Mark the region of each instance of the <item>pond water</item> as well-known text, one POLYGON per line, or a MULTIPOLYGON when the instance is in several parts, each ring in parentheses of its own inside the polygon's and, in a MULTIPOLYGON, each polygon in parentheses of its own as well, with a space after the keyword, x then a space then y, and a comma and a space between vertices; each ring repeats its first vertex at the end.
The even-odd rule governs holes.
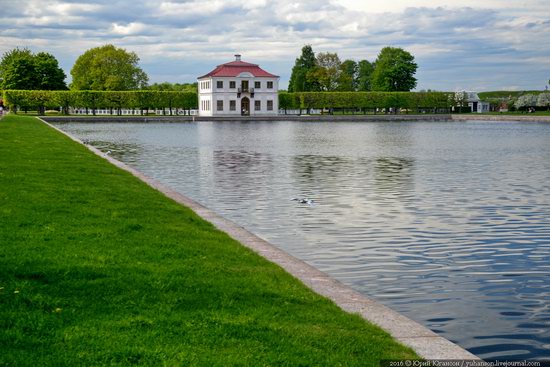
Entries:
POLYGON ((82 123, 58 124, 61 128, 105 151, 110 149, 114 157, 176 189, 344 283, 406 315, 485 359, 539 359, 550 358, 550 124, 499 122, 322 123, 281 121, 273 122, 126 123, 82 123), (313 199, 312 205, 296 202, 293 198, 313 199))

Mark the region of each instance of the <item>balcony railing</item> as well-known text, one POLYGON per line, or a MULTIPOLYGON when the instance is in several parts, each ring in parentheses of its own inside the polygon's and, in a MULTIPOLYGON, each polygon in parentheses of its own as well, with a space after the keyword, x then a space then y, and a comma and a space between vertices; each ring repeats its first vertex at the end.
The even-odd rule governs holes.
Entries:
POLYGON ((254 88, 248 88, 240 87, 242 88, 238 88, 238 93, 254 93, 254 88))
POLYGON ((242 88, 242 87, 237 89, 237 97, 240 97, 242 93, 249 93, 251 97, 254 97, 254 88, 242 88))

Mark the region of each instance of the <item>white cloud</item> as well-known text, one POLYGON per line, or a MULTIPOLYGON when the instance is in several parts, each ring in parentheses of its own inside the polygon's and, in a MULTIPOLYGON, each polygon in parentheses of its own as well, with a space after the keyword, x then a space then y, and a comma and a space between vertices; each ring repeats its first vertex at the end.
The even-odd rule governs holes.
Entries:
POLYGON ((115 23, 112 24, 112 33, 120 35, 124 35, 126 36, 131 35, 135 35, 147 30, 148 26, 145 24, 137 22, 133 22, 126 25, 123 25, 115 23))
POLYGON ((83 3, 60 3, 56 2, 48 3, 41 2, 42 6, 36 7, 36 9, 42 9, 43 12, 56 14, 62 16, 86 13, 92 13, 101 9, 101 5, 97 4, 83 3))
POLYGON ((182 2, 184 3, 177 2, 165 1, 161 2, 157 9, 158 9, 158 13, 155 15, 162 16, 184 16, 186 17, 200 15, 207 15, 210 13, 216 13, 223 9, 227 5, 223 1, 217 0, 208 0, 204 1, 200 1, 182 2))
MULTIPOLYGON (((381 1, 368 1, 346 0, 334 0, 334 3, 339 4, 351 10, 375 13, 390 13, 401 12, 408 8, 416 8, 423 7, 427 8, 442 7, 451 9, 456 8, 463 8, 467 7, 474 8, 497 9, 512 9, 523 8, 523 4, 518 4, 518 0, 486 0, 482 1, 476 0, 440 0, 436 1, 430 0, 403 0, 381 1)), ((530 6, 535 6, 538 8, 542 6, 543 1, 524 1, 525 5, 530 6)))

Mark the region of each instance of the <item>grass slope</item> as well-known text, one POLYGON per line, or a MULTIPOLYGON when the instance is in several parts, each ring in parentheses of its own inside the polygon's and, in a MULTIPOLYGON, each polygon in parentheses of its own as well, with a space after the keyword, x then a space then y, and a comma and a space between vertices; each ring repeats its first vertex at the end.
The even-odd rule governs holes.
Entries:
POLYGON ((411 350, 396 343, 389 335, 354 315, 346 314, 329 301, 315 294, 277 266, 256 255, 194 214, 45 125, 32 117, 6 116, 0 123, 0 365, 32 366, 123 365, 202 365, 206 366, 251 365, 257 366, 278 365, 377 366, 380 359, 416 357, 411 350))

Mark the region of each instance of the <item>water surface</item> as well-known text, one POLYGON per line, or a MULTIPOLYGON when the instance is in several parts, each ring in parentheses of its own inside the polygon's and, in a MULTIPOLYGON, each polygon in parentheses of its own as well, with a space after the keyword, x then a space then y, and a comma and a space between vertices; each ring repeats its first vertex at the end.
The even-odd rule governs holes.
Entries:
POLYGON ((79 138, 90 140, 99 149, 111 150, 114 157, 157 179, 245 227, 268 241, 367 295, 410 317, 483 358, 490 359, 550 358, 550 124, 500 122, 322 123, 280 121, 272 122, 128 123, 76 123, 59 126, 79 138), (313 198, 314 205, 300 204, 291 198, 313 198))

